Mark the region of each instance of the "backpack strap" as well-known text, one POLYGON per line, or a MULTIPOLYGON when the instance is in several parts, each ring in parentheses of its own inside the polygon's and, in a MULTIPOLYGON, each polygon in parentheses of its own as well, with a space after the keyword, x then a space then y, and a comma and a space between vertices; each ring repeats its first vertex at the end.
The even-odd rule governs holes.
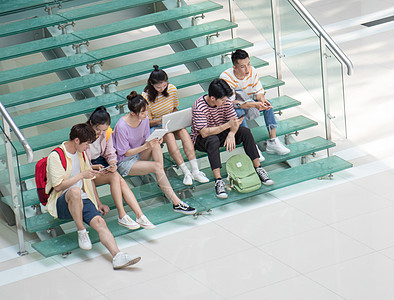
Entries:
POLYGON ((64 170, 66 170, 67 165, 67 161, 65 155, 65 154, 62 148, 58 147, 53 150, 53 151, 57 152, 60 158, 62 166, 63 166, 64 170))

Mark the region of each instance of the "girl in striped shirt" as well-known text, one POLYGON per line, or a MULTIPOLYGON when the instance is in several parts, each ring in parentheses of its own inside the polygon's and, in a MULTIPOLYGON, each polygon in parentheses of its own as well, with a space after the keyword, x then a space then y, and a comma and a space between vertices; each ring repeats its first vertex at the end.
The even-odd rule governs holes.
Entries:
MULTIPOLYGON (((162 116, 169 113, 176 111, 179 103, 176 86, 168 83, 168 77, 165 71, 161 70, 157 65, 154 65, 154 71, 151 73, 146 86, 142 95, 146 99, 149 104, 148 109, 149 122, 152 133, 155 128, 162 126, 162 116)), ((164 141, 167 145, 169 153, 184 174, 183 184, 188 185, 192 185, 194 179, 201 183, 209 182, 209 180, 204 173, 200 171, 197 162, 193 143, 186 129, 181 129, 175 132, 167 133, 164 137, 164 141), (181 139, 184 151, 189 160, 192 169, 191 173, 184 161, 176 142, 177 139, 181 139)))

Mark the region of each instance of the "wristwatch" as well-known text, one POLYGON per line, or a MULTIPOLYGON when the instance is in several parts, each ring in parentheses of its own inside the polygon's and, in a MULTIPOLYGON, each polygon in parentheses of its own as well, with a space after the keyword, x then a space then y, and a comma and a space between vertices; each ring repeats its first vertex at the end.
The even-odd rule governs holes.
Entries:
POLYGON ((236 102, 238 103, 234 103, 233 105, 235 109, 241 108, 240 107, 242 103, 240 102, 236 102))

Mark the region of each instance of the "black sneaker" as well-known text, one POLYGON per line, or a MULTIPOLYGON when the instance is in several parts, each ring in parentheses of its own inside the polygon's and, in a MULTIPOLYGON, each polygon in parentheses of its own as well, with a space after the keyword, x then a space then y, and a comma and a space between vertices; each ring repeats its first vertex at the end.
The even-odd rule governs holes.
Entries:
POLYGON ((274 181, 270 179, 266 171, 265 171, 261 166, 256 168, 256 172, 258 175, 261 181, 264 185, 270 185, 274 184, 274 181))
POLYGON ((173 205, 173 210, 176 212, 188 215, 190 214, 194 214, 196 213, 196 209, 181 201, 178 205, 173 205))
POLYGON ((223 179, 217 179, 215 183, 215 189, 216 195, 219 199, 220 198, 224 199, 228 197, 227 192, 226 194, 225 184, 223 179))

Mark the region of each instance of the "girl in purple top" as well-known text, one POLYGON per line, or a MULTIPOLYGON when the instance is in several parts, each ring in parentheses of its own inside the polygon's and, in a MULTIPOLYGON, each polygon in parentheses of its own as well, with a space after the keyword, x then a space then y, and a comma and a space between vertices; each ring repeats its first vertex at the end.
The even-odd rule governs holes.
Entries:
POLYGON ((154 229, 155 227, 142 212, 137 200, 126 182, 117 171, 117 162, 116 155, 111 135, 112 131, 110 127, 111 119, 109 114, 106 110, 104 106, 100 106, 91 115, 87 123, 89 123, 96 132, 96 141, 92 143, 86 151, 88 158, 92 165, 92 168, 100 172, 94 180, 96 185, 110 184, 110 188, 111 194, 117 208, 119 216, 118 219, 118 224, 132 230, 137 229, 141 226, 146 229, 154 229), (127 214, 123 206, 123 202, 122 197, 128 206, 133 210, 137 217, 136 222, 127 214))
POLYGON ((151 173, 155 173, 158 184, 162 190, 169 198, 173 203, 173 210, 180 213, 187 214, 194 214, 196 210, 180 200, 173 190, 167 178, 163 168, 163 157, 161 147, 162 140, 154 139, 148 142, 146 140, 150 134, 150 129, 148 115, 148 103, 142 96, 133 91, 127 97, 130 113, 121 118, 117 123, 114 130, 113 137, 114 146, 117 152, 118 160, 118 170, 122 176, 145 175, 151 173))

